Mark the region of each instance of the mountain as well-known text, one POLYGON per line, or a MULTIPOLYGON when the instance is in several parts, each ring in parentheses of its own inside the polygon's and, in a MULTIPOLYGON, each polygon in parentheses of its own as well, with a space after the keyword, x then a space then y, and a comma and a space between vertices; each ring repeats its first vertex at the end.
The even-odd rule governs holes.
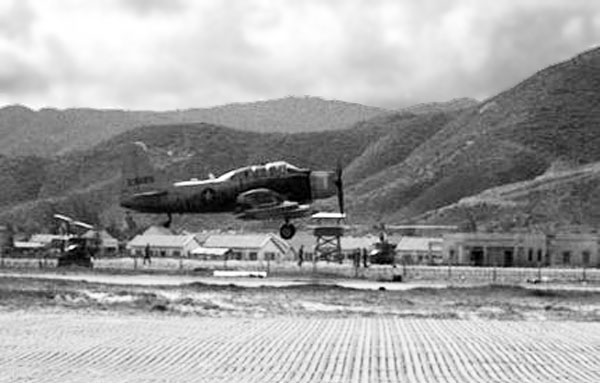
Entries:
POLYGON ((535 231, 551 232, 566 228, 575 227, 579 231, 594 231, 600 221, 600 162, 578 166, 571 163, 566 166, 563 161, 558 161, 545 173, 533 179, 488 189, 476 195, 463 198, 455 203, 437 210, 428 212, 417 218, 421 222, 431 222, 460 225, 465 230, 503 231, 522 228, 535 231))
MULTIPOLYGON (((71 215, 93 223, 109 224, 122 221, 124 212, 118 208, 121 156, 127 143, 141 141, 147 144, 154 163, 174 181, 192 178, 206 178, 209 173, 220 174, 232 169, 250 164, 278 160, 285 160, 298 166, 316 169, 334 169, 338 163, 347 164, 360 155, 368 145, 386 133, 387 127, 383 126, 355 127, 347 130, 292 134, 248 132, 203 123, 197 124, 157 125, 142 127, 123 133, 84 151, 77 151, 36 163, 28 157, 6 158, 6 169, 16 169, 9 174, 20 173, 0 186, 0 194, 8 197, 0 200, 0 219, 9 222, 19 222, 27 231, 52 225, 52 215, 58 212, 71 215), (20 192, 19 179, 31 180, 26 194, 20 192)), ((154 217, 163 221, 165 217, 154 217)))
POLYGON ((404 108, 400 110, 400 111, 412 114, 425 114, 437 112, 454 112, 463 110, 477 105, 480 102, 472 98, 459 98, 444 102, 439 102, 423 103, 404 108))
POLYGON ((0 154, 11 155, 29 155, 48 156, 64 154, 74 150, 84 150, 116 135, 141 126, 204 122, 248 131, 294 133, 344 129, 351 127, 354 123, 365 120, 377 115, 391 113, 388 110, 340 101, 326 100, 314 97, 289 97, 281 99, 249 103, 240 103, 210 108, 162 112, 111 110, 77 109, 60 110, 47 108, 35 111, 20 105, 8 106, 0 109, 0 135, 4 138, 0 142, 0 154))
POLYGON ((359 220, 370 219, 394 222, 405 221, 431 210, 438 209, 493 187, 534 178, 542 174, 557 160, 567 160, 582 164, 600 160, 600 137, 596 128, 600 122, 600 115, 597 108, 600 103, 600 49, 594 49, 569 60, 540 71, 516 86, 460 113, 429 139, 413 149, 405 159, 353 185, 348 192, 349 208, 359 220))
MULTIPOLYGON (((600 49, 594 49, 542 70, 513 87, 480 103, 458 102, 456 108, 419 107, 416 114, 403 111, 378 113, 370 118, 360 119, 345 129, 296 133, 268 133, 233 129, 210 123, 153 125, 130 129, 92 146, 40 161, 40 157, 0 158, 0 168, 5 173, 0 181, 0 207, 0 220, 18 222, 28 228, 51 223, 51 213, 58 211, 106 225, 115 225, 123 219, 123 212, 117 205, 120 174, 118 160, 126 142, 146 141, 156 163, 174 179, 207 176, 209 172, 217 174, 239 166, 273 160, 286 160, 297 165, 318 169, 333 169, 339 162, 345 167, 344 178, 347 209, 352 223, 401 222, 451 223, 492 228, 541 227, 575 224, 596 225, 600 223, 600 212, 596 211, 598 188, 596 170, 600 161, 600 136, 596 128, 600 123, 600 49), (24 171, 34 174, 22 183, 17 181, 24 171)), ((192 216, 175 221, 194 228, 215 226, 226 227, 237 225, 229 216, 192 216)), ((335 197, 318 205, 326 208, 335 208, 335 197)), ((284 100, 279 104, 289 111, 295 100, 284 100)), ((144 220, 156 222, 165 218, 146 216, 144 220)), ((306 109, 297 116, 310 114, 306 109)))

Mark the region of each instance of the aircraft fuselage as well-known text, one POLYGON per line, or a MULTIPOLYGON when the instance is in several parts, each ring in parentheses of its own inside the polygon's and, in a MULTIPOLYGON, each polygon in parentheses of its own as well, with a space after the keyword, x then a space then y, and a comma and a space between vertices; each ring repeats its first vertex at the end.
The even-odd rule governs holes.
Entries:
POLYGON ((310 171, 298 174, 261 177, 222 181, 218 179, 184 181, 175 183, 159 193, 142 194, 122 198, 121 206, 145 213, 218 213, 234 211, 238 203, 237 197, 246 191, 264 188, 269 189, 286 197, 287 199, 301 203, 310 202, 313 198, 310 182, 310 171))

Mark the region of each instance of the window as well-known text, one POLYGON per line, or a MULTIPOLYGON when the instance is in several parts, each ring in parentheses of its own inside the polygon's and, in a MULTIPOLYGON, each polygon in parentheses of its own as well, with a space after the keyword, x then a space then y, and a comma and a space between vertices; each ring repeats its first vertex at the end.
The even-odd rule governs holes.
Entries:
POLYGON ((178 257, 180 257, 181 256, 181 252, 179 250, 175 250, 174 252, 173 250, 173 256, 178 257))
POLYGON ((266 252, 265 255, 265 259, 271 261, 275 260, 275 258, 276 254, 272 252, 266 252))
POLYGON ((160 250, 160 255, 161 257, 165 257, 166 256, 166 252, 163 248, 163 250, 160 250))
POLYGON ((255 252, 250 252, 249 255, 249 260, 252 261, 256 261, 257 259, 257 253, 255 252))
POLYGON ((537 254, 537 261, 541 263, 542 261, 542 250, 540 249, 538 249, 537 254))
POLYGON ((562 254, 562 260, 565 265, 570 263, 571 253, 570 251, 564 251, 562 254))
POLYGON ((528 252, 528 262, 533 262, 533 249, 529 249, 528 252))
POLYGON ((590 251, 587 250, 582 252, 582 264, 585 265, 589 264, 590 262, 590 251))

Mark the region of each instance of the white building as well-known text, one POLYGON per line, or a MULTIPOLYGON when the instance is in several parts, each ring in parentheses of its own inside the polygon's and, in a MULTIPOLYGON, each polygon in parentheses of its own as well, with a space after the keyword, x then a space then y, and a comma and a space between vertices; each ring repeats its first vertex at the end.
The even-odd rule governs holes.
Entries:
POLYGON ((208 237, 202 245, 203 248, 213 249, 217 248, 230 250, 229 259, 236 260, 261 261, 272 260, 289 260, 293 259, 293 254, 288 243, 279 238, 269 234, 213 234, 208 237))
POLYGON ((402 236, 402 237, 389 239, 393 242, 397 243, 396 250, 396 263, 417 264, 439 264, 443 263, 443 254, 442 250, 443 246, 443 239, 438 237, 422 237, 402 236), (394 241, 396 238, 397 242, 394 241))
POLYGON ((130 254, 141 257, 145 255, 146 248, 149 247, 151 257, 188 257, 194 249, 200 246, 194 235, 162 235, 164 234, 148 235, 142 234, 133 238, 126 246, 130 253, 130 254))

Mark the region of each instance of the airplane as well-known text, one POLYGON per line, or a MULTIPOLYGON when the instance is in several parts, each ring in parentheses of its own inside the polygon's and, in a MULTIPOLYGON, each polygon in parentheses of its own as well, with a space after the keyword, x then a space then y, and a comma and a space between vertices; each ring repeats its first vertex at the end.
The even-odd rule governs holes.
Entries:
POLYGON ((310 205, 314 200, 328 198, 337 194, 340 213, 344 216, 344 208, 341 166, 335 171, 316 171, 300 168, 283 161, 243 167, 227 172, 217 177, 210 175, 208 179, 201 180, 194 178, 185 181, 169 182, 164 175, 151 165, 146 145, 141 142, 129 143, 123 156, 120 205, 125 208, 144 213, 167 214, 168 218, 164 225, 168 227, 172 220, 172 214, 203 213, 233 213, 238 218, 244 220, 267 220, 282 219, 284 222, 278 232, 283 239, 291 239, 297 230, 290 220, 303 217, 312 214, 310 205))

